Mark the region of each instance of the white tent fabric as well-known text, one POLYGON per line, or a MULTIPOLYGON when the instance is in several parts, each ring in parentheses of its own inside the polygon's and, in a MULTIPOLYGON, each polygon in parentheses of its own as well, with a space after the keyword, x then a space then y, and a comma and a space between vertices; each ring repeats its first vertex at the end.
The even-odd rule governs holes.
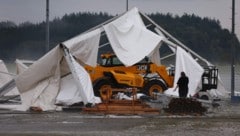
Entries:
POLYGON ((152 62, 158 65, 161 65, 160 52, 159 50, 161 46, 161 42, 153 51, 149 56, 149 57, 151 61, 152 62))
POLYGON ((59 85, 59 81, 58 77, 54 77, 49 78, 46 80, 41 81, 33 88, 27 91, 21 93, 21 96, 22 104, 18 109, 18 110, 25 111, 29 109, 31 107, 37 107, 42 108, 40 109, 44 111, 51 110, 56 110, 57 106, 55 104, 55 99, 58 93, 59 85))
MULTIPOLYGON (((9 82, 14 78, 12 75, 10 75, 8 70, 5 64, 1 59, 0 61, 0 88, 2 87, 9 82)), ((0 109, 13 110, 17 110, 17 107, 19 107, 19 105, 5 104, 0 104, 0 109)), ((18 91, 17 87, 12 88, 9 92, 8 92, 1 94, 4 96, 6 96, 19 95, 19 91, 18 91)))
POLYGON ((5 64, 1 59, 0 62, 0 88, 5 84, 11 80, 12 80, 12 77, 9 73, 8 75, 9 72, 5 64))
POLYGON ((178 96, 178 89, 175 91, 173 91, 176 85, 182 71, 188 76, 189 80, 189 89, 188 96, 192 96, 197 92, 200 90, 197 90, 198 87, 201 82, 201 77, 204 71, 202 67, 193 59, 191 55, 190 55, 180 47, 177 47, 176 56, 175 74, 174 83, 174 88, 169 88, 169 89, 165 91, 165 94, 171 95, 178 96))
POLYGON ((56 99, 56 104, 67 105, 65 106, 70 105, 71 105, 75 103, 81 102, 82 100, 81 96, 80 96, 76 83, 75 85, 75 81, 72 75, 73 74, 70 74, 66 76, 61 79, 61 84, 59 93, 56 99))
POLYGON ((63 43, 70 51, 73 55, 74 56, 83 62, 87 64, 92 66, 96 66, 97 62, 98 49, 99 45, 101 31, 99 28, 88 33, 86 33, 82 35, 77 36, 67 41, 63 42, 63 43))
POLYGON ((218 82, 217 89, 213 89, 209 90, 210 95, 215 97, 222 98, 228 98, 229 97, 229 93, 224 86, 222 81, 219 75, 218 78, 218 82))
POLYGON ((126 66, 130 66, 142 60, 144 57, 149 55, 157 46, 163 38, 147 29, 146 28, 138 12, 137 8, 133 8, 133 9, 129 11, 125 14, 117 19, 113 21, 108 24, 104 25, 104 29, 115 53, 121 62, 126 66))
MULTIPOLYGON (((5 64, 1 59, 0 62, 0 88, 2 87, 9 82, 14 78, 14 76, 10 74, 5 64)), ((4 96, 17 95, 19 95, 19 92, 17 88, 15 87, 13 88, 8 92, 4 94, 4 96)))
POLYGON ((77 62, 76 61, 71 54, 66 54, 66 56, 65 57, 69 66, 74 79, 75 79, 74 81, 77 86, 77 92, 81 98, 85 105, 86 104, 90 103, 92 104, 99 103, 102 101, 98 101, 101 99, 96 98, 94 95, 93 87, 92 86, 92 82, 89 75, 85 69, 77 62))
MULTIPOLYGON (((60 63, 63 58, 63 54, 62 50, 59 45, 53 49, 33 64, 25 71, 19 75, 16 79, 16 83, 19 90, 21 94, 21 98, 23 102, 22 107, 18 110, 26 110, 30 107, 41 107, 41 109, 45 111, 48 110, 55 110, 56 108, 55 101, 57 96, 60 89, 61 82, 60 78, 63 73, 62 69, 68 69, 66 63, 65 65, 60 63)), ((88 34, 79 36, 64 42, 71 52, 76 55, 75 57, 83 62, 87 62, 90 65, 96 65, 98 47, 100 35, 100 30, 98 29, 88 34)), ((92 91, 87 88, 88 93, 92 91)), ((89 102, 93 102, 92 98, 89 102)), ((96 97, 96 102, 99 102, 96 97)), ((83 87, 88 84, 85 83, 83 87)), ((67 103, 72 103, 68 102, 64 101, 67 103)), ((94 93, 89 93, 92 94, 94 93)))
MULTIPOLYGON (((68 65, 60 65, 60 61, 62 60, 63 56, 60 46, 57 46, 36 62, 25 71, 18 76, 16 80, 17 87, 18 87, 21 94, 21 98, 23 102, 22 107, 18 110, 26 110, 30 107, 41 107, 41 109, 45 111, 48 110, 55 110, 56 108, 55 101, 57 96, 60 89, 61 81, 60 83, 61 69, 67 69, 68 65)), ((100 32, 101 34, 100 28, 89 33, 84 34, 71 39, 63 43, 65 45, 68 47, 72 54, 74 54, 76 58, 87 64, 95 66, 96 64, 98 48, 100 37, 100 32)))
MULTIPOLYGON (((44 56, 33 64, 25 71, 24 72, 19 74, 19 75, 16 79, 16 83, 19 90, 21 94, 22 104, 23 105, 18 108, 18 110, 22 110, 24 111, 29 109, 29 107, 40 107, 43 111, 54 110, 58 107, 55 105, 58 94, 60 89, 61 83, 61 75, 62 69, 66 69, 68 66, 61 63, 63 58, 63 54, 62 49, 58 46, 57 46, 44 56)), ((87 88, 89 83, 85 83, 90 81, 89 80, 85 82, 84 83, 84 78, 82 78, 80 82, 82 82, 83 87, 87 94, 86 95, 88 96, 88 93, 91 97, 93 93, 91 88, 87 88)), ((96 103, 100 101, 95 97, 91 99, 88 97, 86 101, 96 103)), ((66 101, 66 97, 65 99, 65 104, 70 103, 74 101, 75 100, 72 100, 66 101)), ((77 74, 82 75, 82 77, 87 77, 82 73, 84 72, 80 70, 80 74, 79 73, 77 74)))
POLYGON ((5 94, 3 95, 6 96, 19 95, 19 92, 16 86, 15 87, 5 94))
MULTIPOLYGON (((19 74, 25 71, 29 66, 24 63, 25 61, 25 60, 22 60, 16 59, 15 64, 16 62, 16 70, 17 74, 19 74)), ((31 64, 35 61, 26 61, 27 62, 31 64)))
POLYGON ((63 55, 59 46, 56 46, 55 48, 50 51, 45 55, 37 61, 34 62, 27 70, 20 74, 19 75, 16 79, 16 81, 18 88, 20 92, 24 92, 29 90, 36 86, 40 81, 47 79, 55 75, 57 75, 59 78, 60 80, 60 71, 59 66, 63 55))
MULTIPOLYGON (((78 103, 83 101, 79 90, 76 83, 74 82, 76 82, 73 77, 72 74, 70 74, 66 76, 62 78, 61 77, 61 82, 59 94, 57 96, 56 100, 56 104, 63 105, 68 106, 66 105, 71 105, 75 103, 78 103)), ((89 97, 92 103, 99 103, 101 102, 100 98, 93 96, 91 96, 95 98, 93 98, 89 97)), ((93 90, 91 89, 87 89, 85 86, 85 90, 93 90)), ((93 95, 90 91, 90 96, 93 95)), ((81 76, 81 77, 86 78, 86 77, 81 76)), ((88 83, 86 83, 89 85, 92 85, 88 83)))
POLYGON ((59 46, 57 46, 40 59, 30 66, 27 70, 17 76, 16 80, 16 84, 18 88, 21 95, 22 105, 18 110, 22 110, 24 111, 29 109, 29 107, 42 107, 40 108, 44 111, 49 110, 54 110, 57 108, 55 104, 55 99, 58 93, 60 84, 60 62, 63 56, 59 46))

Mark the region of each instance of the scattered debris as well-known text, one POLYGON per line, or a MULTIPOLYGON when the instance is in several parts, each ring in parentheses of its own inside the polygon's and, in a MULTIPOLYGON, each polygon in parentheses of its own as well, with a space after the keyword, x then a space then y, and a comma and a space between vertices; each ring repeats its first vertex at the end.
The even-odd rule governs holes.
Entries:
POLYGON ((39 107, 37 107, 31 106, 29 109, 30 112, 39 112, 39 113, 44 111, 39 107))
POLYGON ((169 102, 168 108, 164 108, 165 112, 172 114, 198 114, 203 115, 207 110, 207 108, 203 107, 201 103, 201 102, 195 100, 190 98, 173 98, 172 100, 171 98, 170 104, 169 102))
POLYGON ((83 108, 83 112, 86 113, 97 113, 108 114, 125 115, 159 115, 160 111, 160 109, 153 108, 151 107, 147 104, 141 101, 137 100, 114 100, 112 99, 105 102, 98 104, 97 104, 93 107, 87 107, 83 108))

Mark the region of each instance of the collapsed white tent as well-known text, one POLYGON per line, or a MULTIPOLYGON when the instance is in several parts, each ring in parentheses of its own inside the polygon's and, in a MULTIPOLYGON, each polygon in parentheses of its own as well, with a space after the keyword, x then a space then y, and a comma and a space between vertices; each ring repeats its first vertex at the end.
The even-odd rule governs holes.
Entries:
MULTIPOLYGON (((124 14, 100 25, 91 30, 62 43, 57 46, 33 64, 16 78, 16 83, 21 95, 22 105, 18 110, 26 110, 30 107, 39 107, 43 110, 54 110, 58 107, 55 104, 59 103, 72 104, 76 102, 83 101, 85 104, 90 103, 97 103, 100 101, 93 94, 92 85, 89 76, 83 68, 85 64, 92 66, 96 66, 97 62, 97 57, 101 33, 105 32, 109 40, 110 44, 118 58, 127 66, 133 65, 141 60, 146 56, 150 56, 158 65, 160 62, 159 53, 158 51, 162 41, 177 49, 177 56, 181 56, 180 61, 177 65, 176 75, 178 76, 180 71, 192 69, 192 67, 186 67, 183 61, 187 58, 191 61, 187 62, 188 63, 192 62, 198 69, 194 71, 199 73, 194 73, 189 71, 188 76, 192 78, 197 75, 197 78, 191 86, 192 91, 191 95, 195 92, 200 80, 198 77, 202 74, 202 70, 200 66, 188 56, 184 50, 176 44, 168 40, 163 35, 159 35, 147 29, 143 22, 143 21, 137 8, 133 8, 124 14), (69 54, 63 54, 67 52, 62 49, 66 49, 69 54), (66 86, 73 86, 73 87, 69 88, 66 86)), ((162 31, 164 34, 168 34, 151 20, 145 16, 148 19, 155 25, 157 29, 162 31)))
MULTIPOLYGON (((69 69, 69 64, 67 64, 65 59, 63 56, 63 51, 59 45, 48 53, 36 62, 25 71, 17 77, 16 82, 18 88, 21 93, 23 104, 20 110, 26 110, 30 107, 41 107, 42 110, 54 110, 56 107, 56 97, 58 102, 64 100, 66 98, 57 97, 60 90, 61 82, 61 77, 68 73, 73 71, 69 69), (58 99, 61 98, 62 100, 58 99)), ((124 64, 131 65, 136 63, 140 60, 152 53, 154 49, 158 46, 160 42, 162 37, 146 29, 144 25, 135 26, 135 23, 131 23, 132 27, 134 27, 133 34, 137 34, 136 36, 132 35, 130 36, 136 40, 127 44, 131 46, 131 53, 128 53, 130 49, 126 49, 123 45, 129 40, 131 39, 127 36, 120 37, 121 33, 115 34, 108 31, 107 35, 114 35, 121 38, 116 41, 110 41, 113 48, 115 48, 115 52, 119 58, 124 58, 121 60, 124 64), (139 49, 137 45, 133 44, 139 38, 144 38, 149 41, 143 43, 150 42, 150 48, 146 51, 145 51, 142 43, 139 49), (129 63, 129 58, 125 55, 129 55, 134 52, 138 52, 138 55, 134 58, 129 63), (121 49, 121 54, 118 53, 121 49), (124 43, 118 43, 119 41, 124 43)), ((89 65, 94 66, 96 65, 97 55, 99 44, 100 33, 104 30, 99 28, 94 30, 75 37, 61 44, 65 46, 76 59, 89 65)), ((141 21, 137 8, 134 8, 115 21, 122 24, 122 26, 125 26, 126 20, 136 19, 137 21, 141 21)), ((83 90, 86 96, 93 96, 92 89, 88 90, 83 90)), ((85 99, 85 103, 95 103, 94 98, 85 99)), ((107 24, 103 28, 108 29, 107 24)), ((108 24, 111 25, 111 22, 108 24)), ((113 24, 116 22, 112 22, 113 24)))
MULTIPOLYGON (((14 78, 15 75, 9 72, 5 64, 1 59, 0 62, 0 90, 7 84, 11 82, 14 78)), ((5 96, 14 95, 18 95, 19 93, 16 87, 17 86, 14 86, 6 90, 1 90, 4 92, 0 92, 0 96, 3 96, 1 95, 5 96)))
MULTIPOLYGON (((17 111, 18 110, 23 110, 23 111, 27 110, 31 107, 37 107, 44 111, 51 110, 55 110, 57 109, 56 102, 57 102, 56 97, 58 96, 59 92, 63 92, 63 89, 69 90, 72 88, 60 88, 61 84, 61 77, 67 75, 70 71, 64 59, 62 50, 60 46, 57 46, 40 59, 30 66, 27 70, 20 74, 18 76, 16 79, 16 83, 19 90, 21 94, 22 105, 18 107, 17 111)), ((84 103, 95 103, 94 98, 92 98, 88 101, 84 103)), ((77 95, 76 94, 79 90, 74 90, 71 92, 75 93, 73 96, 77 95)), ((75 101, 74 102, 71 98, 72 103, 77 102, 79 102, 79 100, 75 101)), ((92 97, 91 92, 86 93, 92 97)), ((64 99, 69 101, 70 100, 66 98, 62 98, 64 102, 64 99)), ((82 79, 86 78, 86 76, 81 76, 82 79)))
MULTIPOLYGON (((187 73, 190 78, 191 82, 193 82, 193 85, 190 85, 189 92, 188 96, 193 96, 196 92, 200 91, 202 87, 200 81, 198 82, 199 78, 200 79, 199 75, 201 75, 202 73, 202 66, 198 63, 204 63, 206 67, 210 67, 214 66, 208 61, 200 56, 177 39, 170 34, 160 26, 157 24, 147 16, 143 14, 140 14, 143 16, 155 26, 154 31, 165 38, 162 40, 167 44, 170 49, 172 50, 173 54, 168 55, 161 58, 161 59, 165 59, 175 55, 176 59, 177 57, 175 64, 176 72, 175 70, 174 84, 176 87, 176 83, 180 75, 180 72, 183 71, 187 73), (190 66, 192 66, 192 68, 186 68, 190 66), (184 59, 188 60, 190 61, 184 61, 184 59), (194 71, 194 67, 196 68, 194 71), (180 58, 178 57, 183 56, 180 58), (194 76, 197 75, 198 75, 198 76, 194 76)), ((225 98, 229 97, 228 92, 224 86, 222 81, 220 77, 220 75, 218 75, 218 80, 217 89, 206 90, 213 97, 221 98, 225 98)), ((166 93, 164 94, 177 96, 177 91, 175 92, 174 93, 173 88, 170 88, 164 92, 166 93)))

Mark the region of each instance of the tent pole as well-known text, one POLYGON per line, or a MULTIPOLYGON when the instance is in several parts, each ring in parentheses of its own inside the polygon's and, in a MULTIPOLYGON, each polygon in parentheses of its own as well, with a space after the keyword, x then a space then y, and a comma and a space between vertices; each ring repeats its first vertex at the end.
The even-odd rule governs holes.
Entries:
POLYGON ((208 65, 213 65, 205 59, 203 58, 192 50, 185 45, 174 37, 161 27, 157 24, 151 19, 147 16, 144 14, 140 12, 139 13, 148 20, 154 25, 162 32, 170 38, 180 46, 186 50, 191 53, 199 59, 206 63, 208 65))
POLYGON ((164 37, 163 42, 164 42, 172 47, 176 49, 178 45, 170 41, 165 38, 164 37))
POLYGON ((231 47, 231 98, 233 102, 233 98, 235 95, 235 0, 232 0, 232 36, 233 40, 231 41, 233 41, 231 47))
POLYGON ((0 71, 1 74, 4 74, 12 76, 18 76, 16 74, 12 73, 11 73, 0 71))
POLYGON ((159 59, 163 60, 173 56, 177 54, 175 53, 171 53, 173 54, 170 54, 159 59))
POLYGON ((99 48, 105 47, 106 46, 111 44, 108 42, 107 43, 100 45, 99 48))

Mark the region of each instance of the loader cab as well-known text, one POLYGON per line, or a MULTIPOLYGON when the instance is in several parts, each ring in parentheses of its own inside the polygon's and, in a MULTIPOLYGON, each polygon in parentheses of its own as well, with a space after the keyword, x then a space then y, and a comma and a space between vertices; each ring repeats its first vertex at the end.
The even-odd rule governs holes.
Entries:
POLYGON ((101 66, 106 67, 121 66, 123 66, 123 63, 119 60, 115 54, 102 54, 101 57, 101 66))
MULTIPOLYGON (((101 61, 100 65, 104 67, 109 67, 120 66, 124 66, 124 65, 118 58, 115 54, 108 53, 106 54, 102 54, 101 57, 101 61)), ((144 59, 134 65, 141 65, 145 64, 144 65, 148 64, 152 64, 152 61, 151 63, 148 57, 145 57, 144 59)))

